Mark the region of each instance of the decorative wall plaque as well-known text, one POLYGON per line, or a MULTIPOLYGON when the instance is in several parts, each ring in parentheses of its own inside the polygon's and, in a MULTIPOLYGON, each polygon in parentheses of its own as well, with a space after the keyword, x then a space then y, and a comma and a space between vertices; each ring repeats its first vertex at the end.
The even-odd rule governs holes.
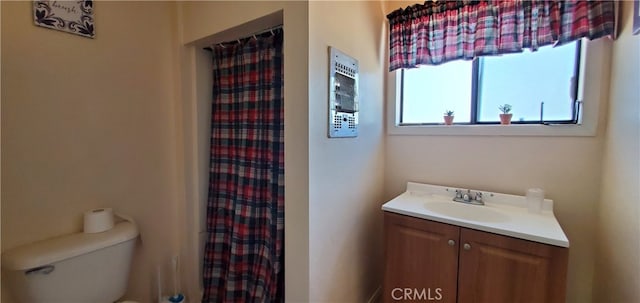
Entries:
POLYGON ((34 21, 36 25, 49 28, 67 32, 91 38, 95 37, 93 10, 93 1, 88 0, 82 1, 33 1, 33 11, 34 21))

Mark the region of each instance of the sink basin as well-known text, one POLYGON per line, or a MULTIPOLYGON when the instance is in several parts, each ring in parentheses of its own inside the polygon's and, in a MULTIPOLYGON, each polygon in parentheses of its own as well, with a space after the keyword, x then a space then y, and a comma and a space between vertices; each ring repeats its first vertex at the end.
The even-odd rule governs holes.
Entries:
POLYGON ((425 209, 430 211, 436 213, 454 218, 468 220, 468 221, 489 222, 502 222, 509 221, 509 217, 506 215, 491 209, 484 206, 470 205, 454 202, 429 202, 424 204, 425 209))
POLYGON ((410 196, 416 197, 420 199, 424 199, 421 201, 429 201, 426 203, 432 203, 434 202, 439 203, 446 203, 452 201, 452 198, 448 196, 444 195, 428 193, 411 192, 413 193, 410 193, 410 196))

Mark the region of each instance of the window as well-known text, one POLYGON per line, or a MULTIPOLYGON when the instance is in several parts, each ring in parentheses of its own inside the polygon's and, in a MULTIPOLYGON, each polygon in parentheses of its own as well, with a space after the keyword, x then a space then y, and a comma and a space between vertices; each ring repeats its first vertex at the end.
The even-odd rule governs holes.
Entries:
POLYGON ((499 105, 507 103, 513 106, 513 124, 547 123, 577 123, 580 109, 577 99, 581 44, 579 40, 572 43, 556 47, 546 46, 535 52, 526 51, 522 53, 477 58, 472 61, 455 61, 436 66, 422 66, 418 68, 402 70, 400 74, 401 82, 399 125, 443 124, 443 113, 448 110, 453 110, 455 114, 454 124, 499 124, 499 105))

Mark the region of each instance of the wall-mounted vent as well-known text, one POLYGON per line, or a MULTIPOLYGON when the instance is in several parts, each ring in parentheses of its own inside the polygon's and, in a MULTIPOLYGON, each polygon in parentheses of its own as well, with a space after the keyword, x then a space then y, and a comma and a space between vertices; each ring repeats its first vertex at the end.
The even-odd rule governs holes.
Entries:
POLYGON ((359 109, 358 96, 358 62, 353 58, 330 46, 329 99, 329 120, 328 137, 356 137, 358 134, 358 113, 359 109))

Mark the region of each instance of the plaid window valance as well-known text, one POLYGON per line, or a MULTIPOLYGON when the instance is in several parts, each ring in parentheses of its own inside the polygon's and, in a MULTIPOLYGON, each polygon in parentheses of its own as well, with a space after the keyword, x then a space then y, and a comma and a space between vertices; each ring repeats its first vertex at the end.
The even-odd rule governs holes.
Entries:
POLYGON ((489 0, 487 1, 430 1, 394 11, 387 16, 390 24, 390 53, 389 71, 401 68, 411 68, 421 65, 436 65, 458 59, 472 59, 477 56, 494 55, 521 52, 525 49, 537 50, 541 46, 571 42, 584 37, 594 39, 615 34, 615 1, 594 1, 572 0, 564 1, 524 0, 489 0))

